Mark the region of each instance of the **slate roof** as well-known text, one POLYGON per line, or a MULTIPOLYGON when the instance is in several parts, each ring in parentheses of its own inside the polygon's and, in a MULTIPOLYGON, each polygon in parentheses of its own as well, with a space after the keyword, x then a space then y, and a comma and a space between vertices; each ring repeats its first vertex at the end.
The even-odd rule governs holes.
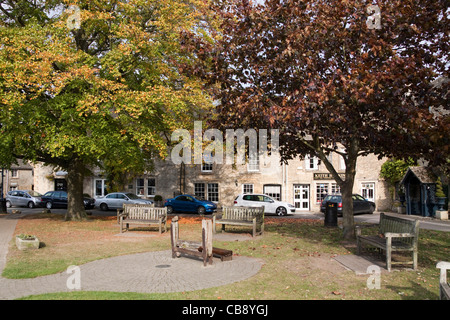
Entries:
POLYGON ((414 176, 416 176, 420 182, 420 183, 427 184, 433 184, 436 182, 433 175, 429 170, 427 167, 421 166, 416 166, 412 167, 409 167, 407 172, 405 174, 400 184, 404 184, 405 180, 410 174, 414 174, 414 176))

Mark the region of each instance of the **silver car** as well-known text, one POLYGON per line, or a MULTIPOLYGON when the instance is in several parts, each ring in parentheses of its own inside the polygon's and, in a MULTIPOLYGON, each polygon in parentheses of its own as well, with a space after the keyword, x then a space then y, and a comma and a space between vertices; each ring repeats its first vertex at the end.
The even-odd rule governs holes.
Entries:
POLYGON ((6 205, 9 209, 12 206, 19 206, 33 208, 42 206, 42 198, 41 200, 42 195, 34 190, 15 190, 13 191, 9 191, 6 196, 6 205))
POLYGON ((138 196, 132 193, 118 192, 110 193, 105 196, 106 197, 96 199, 95 203, 95 207, 99 208, 104 211, 111 209, 119 209, 123 208, 123 204, 133 203, 144 204, 153 204, 153 201, 139 198, 138 196))

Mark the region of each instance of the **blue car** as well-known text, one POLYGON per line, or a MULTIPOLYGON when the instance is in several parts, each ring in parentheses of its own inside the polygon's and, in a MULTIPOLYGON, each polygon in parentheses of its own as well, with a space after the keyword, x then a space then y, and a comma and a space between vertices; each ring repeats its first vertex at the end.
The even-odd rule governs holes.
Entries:
POLYGON ((194 196, 185 194, 186 195, 180 195, 174 198, 168 199, 165 202, 165 207, 167 207, 167 213, 170 214, 174 212, 195 212, 199 214, 212 213, 217 209, 217 205, 210 201, 200 199, 194 196))

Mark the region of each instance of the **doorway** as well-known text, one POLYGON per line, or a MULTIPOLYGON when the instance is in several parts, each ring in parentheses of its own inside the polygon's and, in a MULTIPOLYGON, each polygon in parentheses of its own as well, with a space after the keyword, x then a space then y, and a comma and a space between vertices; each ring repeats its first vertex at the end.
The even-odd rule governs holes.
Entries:
POLYGON ((294 187, 294 204, 295 208, 304 211, 309 211, 310 209, 310 186, 306 184, 295 184, 294 187))

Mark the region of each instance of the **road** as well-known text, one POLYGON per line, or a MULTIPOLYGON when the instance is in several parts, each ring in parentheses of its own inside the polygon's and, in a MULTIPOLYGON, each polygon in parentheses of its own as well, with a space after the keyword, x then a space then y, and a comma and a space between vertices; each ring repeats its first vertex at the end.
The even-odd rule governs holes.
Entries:
MULTIPOLYGON (((420 228, 446 232, 450 232, 450 220, 441 221, 436 219, 413 216, 400 215, 393 213, 387 213, 390 214, 395 215, 405 219, 420 219, 420 228)), ((379 213, 375 212, 374 214, 363 214, 355 215, 355 222, 358 223, 364 222, 365 223, 379 223, 379 213)), ((307 219, 324 219, 324 214, 319 212, 308 212, 304 213, 300 213, 290 214, 286 217, 296 219, 296 218, 307 219)), ((8 209, 9 214, 14 210, 19 210, 23 214, 37 213, 42 212, 43 208, 32 208, 34 209, 13 207, 8 209)), ((98 209, 87 210, 95 216, 116 216, 116 210, 102 211, 98 209)), ((50 209, 52 213, 65 214, 67 209, 54 209, 50 209)), ((175 213, 168 216, 173 216, 177 215, 182 216, 189 216, 194 214, 175 213)), ((276 215, 266 215, 271 217, 278 218, 276 215)), ((340 216, 338 220, 342 219, 340 216)))

